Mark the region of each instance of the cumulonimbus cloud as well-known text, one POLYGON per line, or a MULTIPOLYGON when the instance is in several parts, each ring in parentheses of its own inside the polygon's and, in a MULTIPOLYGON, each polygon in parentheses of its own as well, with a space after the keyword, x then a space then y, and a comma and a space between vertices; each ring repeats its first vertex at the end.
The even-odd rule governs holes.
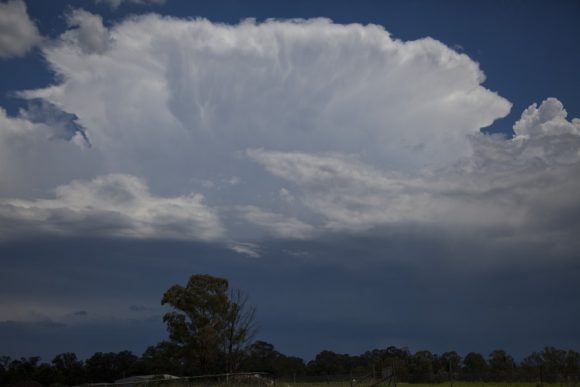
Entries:
MULTIPOLYGON (((380 225, 413 222, 481 227, 534 225, 534 232, 546 231, 539 214, 556 214, 577 205, 572 195, 578 162, 578 120, 568 121, 562 104, 554 98, 526 110, 514 128, 516 135, 513 139, 482 134, 480 130, 509 113, 511 103, 483 85, 486 77, 475 61, 430 38, 407 42, 394 39, 382 27, 374 25, 338 25, 326 19, 263 22, 245 21, 237 25, 217 24, 204 19, 186 20, 156 15, 134 16, 106 29, 99 18, 84 11, 72 11, 70 18, 72 28, 43 50, 48 63, 62 81, 47 88, 22 92, 23 98, 39 98, 74 116, 92 148, 83 150, 65 139, 44 143, 42 122, 29 123, 24 113, 19 117, 0 116, 13 131, 0 133, 0 141, 17 141, 23 149, 33 146, 47 170, 59 170, 55 178, 33 172, 30 152, 7 152, 0 181, 4 196, 31 198, 81 177, 90 182, 98 176, 120 173, 145 180, 152 198, 179 198, 202 191, 206 199, 196 207, 202 215, 217 207, 230 209, 231 218, 244 222, 259 235, 300 239, 335 230, 363 231, 380 225), (36 184, 20 181, 15 165, 28 166, 36 184), (87 41, 85 34, 95 28, 103 39, 87 41), (58 169, 62 159, 80 168, 58 169), (559 205, 548 205, 550 194, 559 196, 559 205)), ((228 220, 220 219, 227 233, 237 233, 228 220)), ((140 223, 126 214, 129 222, 140 223)))

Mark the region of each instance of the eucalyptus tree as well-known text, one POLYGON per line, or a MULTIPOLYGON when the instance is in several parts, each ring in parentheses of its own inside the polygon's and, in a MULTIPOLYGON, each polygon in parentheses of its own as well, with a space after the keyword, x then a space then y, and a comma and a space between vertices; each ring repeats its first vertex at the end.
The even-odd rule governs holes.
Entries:
POLYGON ((190 277, 185 287, 180 285, 174 285, 165 292, 161 301, 163 305, 169 305, 172 309, 164 315, 163 319, 166 324, 171 342, 175 344, 179 350, 182 357, 190 362, 197 373, 204 373, 217 368, 222 358, 227 372, 234 371, 239 363, 239 356, 244 346, 250 339, 255 329, 254 323, 255 311, 248 303, 248 297, 240 290, 229 290, 229 283, 226 279, 204 274, 197 274, 190 277))

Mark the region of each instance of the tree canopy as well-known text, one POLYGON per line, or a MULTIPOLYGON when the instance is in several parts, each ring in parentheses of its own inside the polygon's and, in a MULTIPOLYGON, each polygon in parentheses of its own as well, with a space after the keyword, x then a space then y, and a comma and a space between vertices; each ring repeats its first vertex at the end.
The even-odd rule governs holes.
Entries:
POLYGON ((224 363, 225 371, 231 372, 239 366, 239 355, 253 334, 255 312, 254 308, 247 304, 247 297, 240 289, 229 290, 229 283, 226 279, 204 274, 197 274, 190 277, 185 287, 175 284, 164 293, 161 304, 171 306, 172 310, 166 313, 163 318, 168 330, 171 342, 176 345, 184 362, 201 373, 217 369, 221 359, 224 363))

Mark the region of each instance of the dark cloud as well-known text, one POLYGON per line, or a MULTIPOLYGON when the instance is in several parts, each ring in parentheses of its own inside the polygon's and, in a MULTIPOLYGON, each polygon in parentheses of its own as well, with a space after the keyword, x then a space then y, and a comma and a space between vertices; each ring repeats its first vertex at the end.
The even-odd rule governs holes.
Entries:
POLYGON ((131 305, 129 308, 129 310, 136 312, 143 312, 152 310, 152 308, 144 305, 131 305))
POLYGON ((25 321, 14 321, 12 320, 0 321, 0 330, 25 330, 27 329, 43 331, 64 328, 68 326, 65 323, 54 321, 47 319, 42 320, 29 322, 25 321))
POLYGON ((63 111, 55 105, 47 101, 40 99, 30 99, 26 110, 21 110, 21 116, 31 122, 36 124, 40 123, 45 124, 50 133, 50 138, 71 141, 75 136, 79 136, 82 144, 90 148, 90 142, 87 136, 86 129, 79 123, 77 115, 63 111))
POLYGON ((37 323, 13 322, 9 324, 0 323, 0 340, 2 344, 2 355, 7 355, 14 358, 23 356, 40 355, 43 361, 51 361, 56 354, 67 352, 74 352, 81 358, 87 358, 97 351, 108 352, 129 349, 140 355, 149 344, 155 344, 149 340, 163 337, 163 327, 158 323, 153 323, 145 321, 128 321, 120 323, 111 323, 71 325, 57 329, 49 328, 37 323))

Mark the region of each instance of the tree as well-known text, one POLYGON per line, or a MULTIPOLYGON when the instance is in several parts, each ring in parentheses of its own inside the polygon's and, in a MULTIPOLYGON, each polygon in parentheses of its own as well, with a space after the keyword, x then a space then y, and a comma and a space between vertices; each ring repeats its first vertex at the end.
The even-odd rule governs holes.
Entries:
POLYGON ((515 369, 516 367, 514 359, 503 350, 494 350, 489 356, 489 367, 492 380, 497 381, 511 381, 515 373, 515 369))
POLYGON ((248 295, 239 289, 234 289, 230 291, 230 296, 225 324, 224 349, 226 364, 226 371, 231 372, 236 371, 239 367, 244 348, 254 336, 256 330, 255 321, 256 309, 248 304, 248 295))
POLYGON ((148 347, 140 358, 136 367, 139 374, 168 374, 179 375, 183 374, 183 365, 178 353, 178 348, 173 342, 163 341, 155 345, 148 347))
POLYGON ((573 350, 568 350, 566 356, 565 368, 564 372, 568 381, 573 381, 577 382, 580 377, 580 353, 573 350))
POLYGON ((550 346, 545 347, 541 354, 543 361, 544 370, 545 374, 545 381, 552 382, 561 381, 564 375, 566 367, 566 359, 567 355, 566 351, 550 346))
POLYGON ((327 376, 338 375, 345 375, 350 373, 351 369, 351 356, 344 354, 338 354, 328 350, 324 350, 316 355, 315 359, 309 362, 307 366, 310 374, 315 375, 323 375, 327 376))
POLYGON ((537 352, 534 352, 526 357, 525 357, 521 363, 521 374, 526 381, 530 382, 537 381, 541 383, 544 378, 544 361, 541 354, 537 352))
POLYGON ((272 344, 262 341, 256 341, 248 347, 242 360, 243 369, 250 371, 266 372, 271 374, 276 377, 290 377, 305 374, 306 368, 303 359, 295 357, 287 356, 275 350, 272 344))
POLYGON ((470 381, 480 381, 484 379, 487 373, 488 365, 485 359, 481 354, 473 352, 469 352, 463 360, 463 379, 470 381))
POLYGON ((391 368, 395 375, 397 381, 405 382, 409 382, 409 359, 411 355, 409 349, 405 347, 401 348, 394 346, 389 346, 385 349, 375 349, 365 352, 361 357, 361 364, 358 368, 358 371, 364 371, 360 373, 374 372, 376 376, 382 375, 382 370, 391 368))
POLYGON ((108 352, 110 353, 97 352, 92 356, 86 360, 85 365, 87 376, 91 382, 104 382, 111 383, 118 379, 131 376, 133 368, 136 365, 138 358, 129 351, 122 351, 118 353, 108 352))
POLYGON ((454 380, 457 374, 460 369, 461 360, 461 356, 454 351, 445 352, 436 358, 435 367, 434 371, 437 377, 437 380, 441 382, 449 380, 454 380))
POLYGON ((8 356, 0 356, 0 385, 6 385, 8 384, 7 375, 8 366, 10 362, 10 357, 8 356))
POLYGON ((433 380, 433 364, 435 359, 433 354, 430 351, 424 350, 423 351, 419 351, 410 357, 410 366, 411 382, 428 383, 433 380))
POLYGON ((34 380, 36 375, 36 371, 39 365, 40 357, 35 356, 35 357, 24 358, 24 357, 10 361, 7 368, 7 374, 8 384, 30 381, 34 380))
POLYGON ((192 275, 186 286, 174 285, 163 294, 162 305, 168 304, 173 310, 165 314, 163 319, 166 324, 171 341, 177 345, 184 359, 188 359, 198 372, 205 373, 213 367, 217 369, 218 360, 222 355, 228 372, 234 369, 239 363, 239 354, 253 333, 255 313, 254 309, 247 304, 247 296, 240 291, 235 290, 228 294, 229 283, 226 279, 205 275, 192 275))
POLYGON ((84 366, 82 362, 78 360, 75 353, 63 353, 58 355, 51 361, 56 375, 56 379, 58 383, 66 385, 79 385, 83 383, 84 379, 84 366))

